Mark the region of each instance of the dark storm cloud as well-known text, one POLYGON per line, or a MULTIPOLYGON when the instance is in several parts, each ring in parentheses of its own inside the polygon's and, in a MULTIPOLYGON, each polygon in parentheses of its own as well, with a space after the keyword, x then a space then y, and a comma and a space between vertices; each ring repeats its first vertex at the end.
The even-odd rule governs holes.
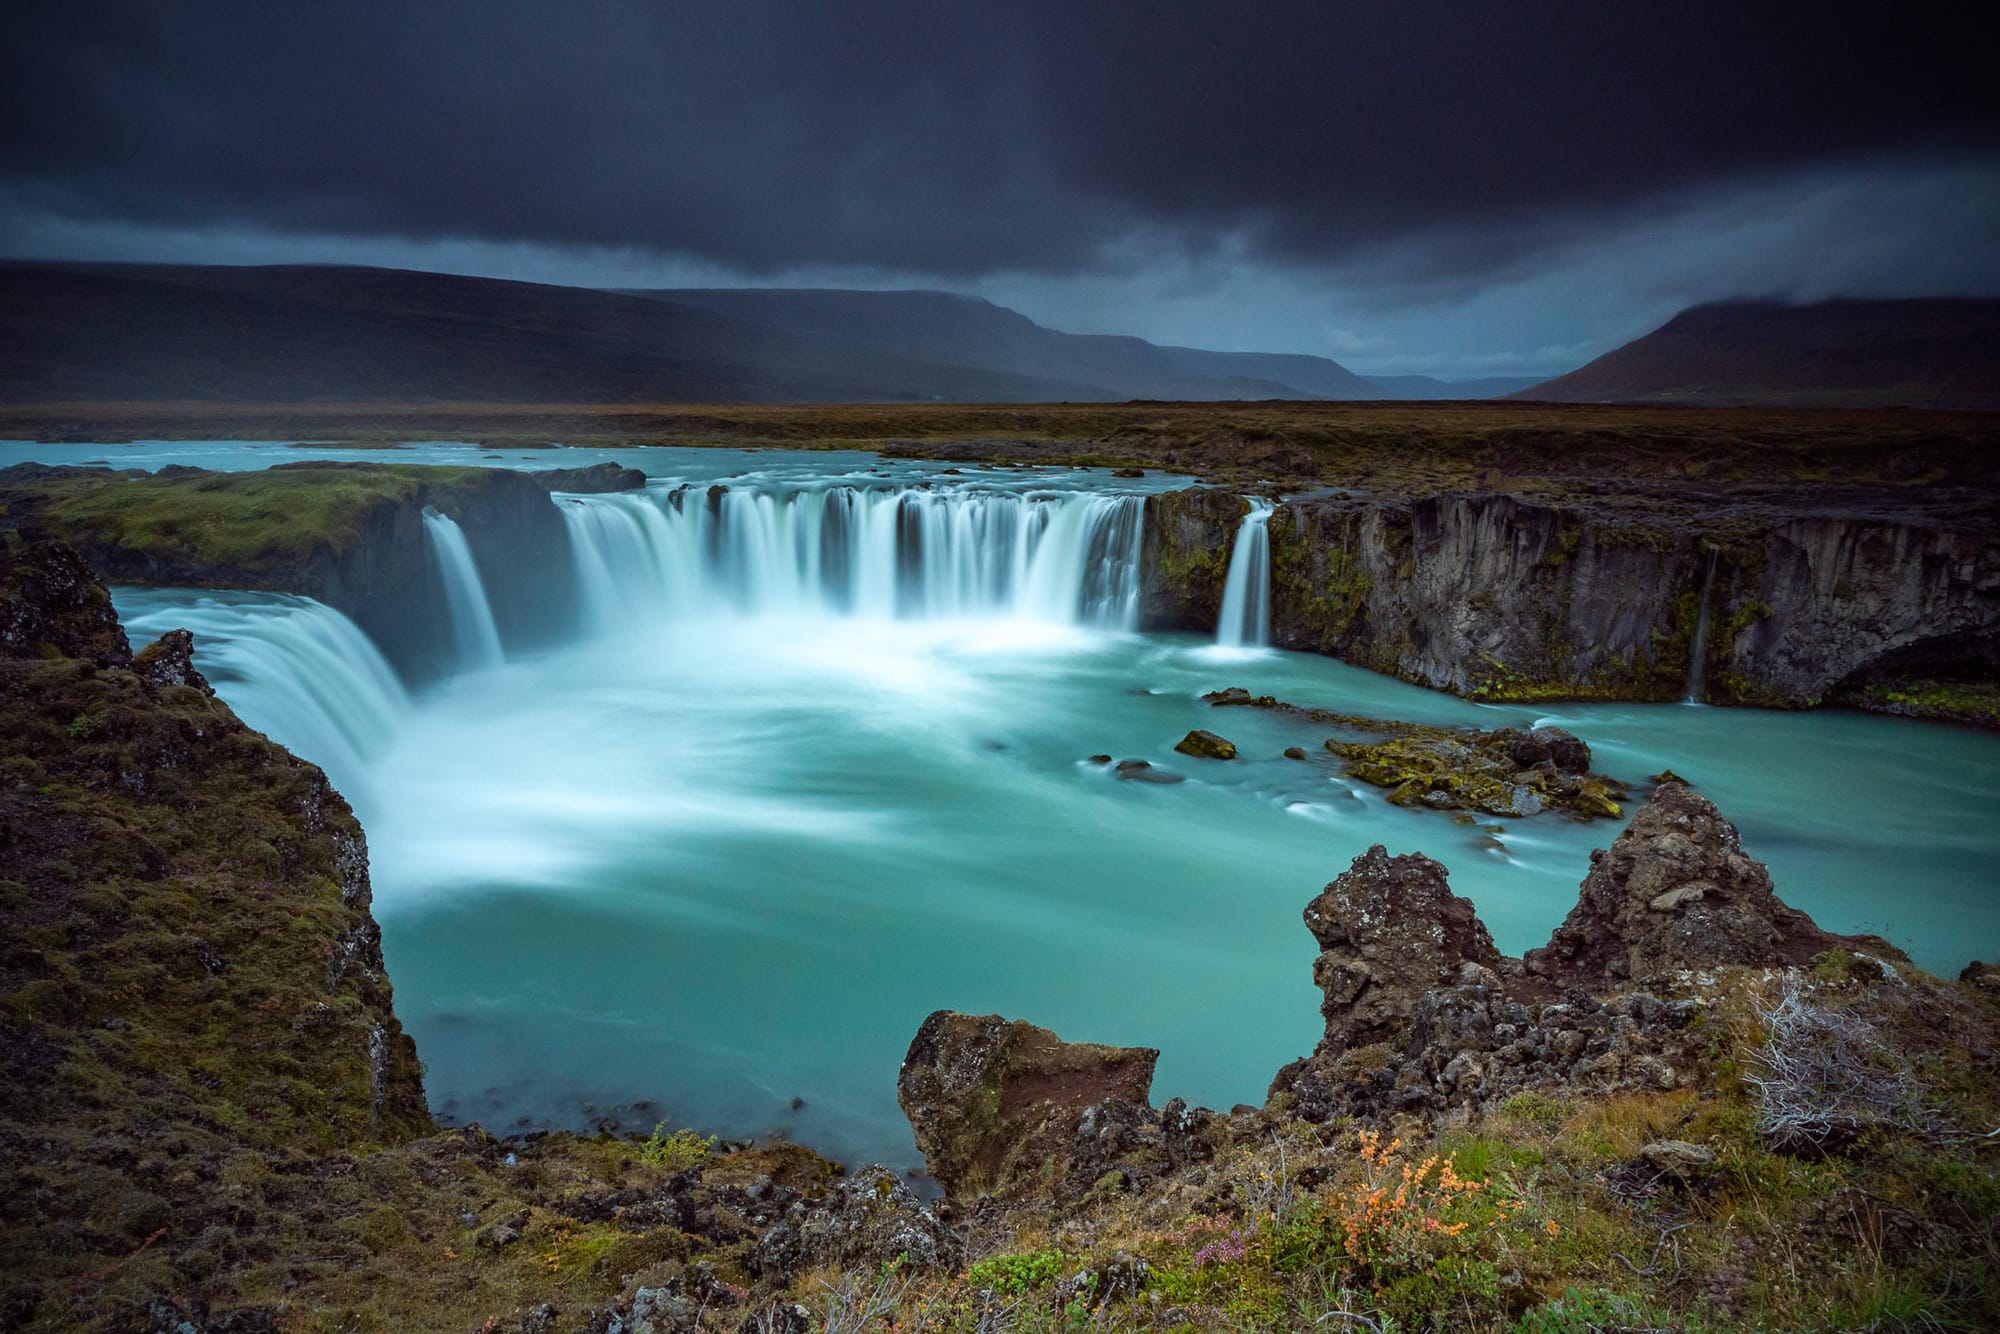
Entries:
POLYGON ((1274 265, 1349 262, 1371 248, 1435 235, 1415 263, 1473 276, 1690 188, 1831 164, 1920 154, 1990 157, 2000 133, 1978 42, 1918 7, 1713 3, 1130 5, 685 6, 647 3, 77 4, 14 7, 0 60, 0 176, 19 207, 55 216, 170 227, 237 226, 316 234, 543 242, 692 254, 748 272, 830 264, 945 275, 1094 270, 1216 250, 1274 265))

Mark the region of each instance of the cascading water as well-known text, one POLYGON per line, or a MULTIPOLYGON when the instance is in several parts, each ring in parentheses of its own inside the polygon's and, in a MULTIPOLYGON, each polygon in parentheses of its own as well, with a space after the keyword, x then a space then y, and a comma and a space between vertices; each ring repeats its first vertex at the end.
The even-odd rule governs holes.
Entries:
POLYGON ((496 624, 478 569, 463 532, 454 519, 428 507, 423 514, 424 528, 439 568, 460 662, 467 669, 498 667, 504 658, 496 624))
POLYGON ((1217 644, 1229 647, 1262 647, 1269 642, 1269 553, 1268 522, 1275 508, 1269 500, 1251 498, 1249 511, 1243 517, 1233 544, 1217 629, 1217 644))
POLYGON ((1136 629, 1142 497, 1043 492, 1015 494, 974 489, 874 488, 840 485, 783 492, 742 488, 660 489, 614 495, 557 497, 577 559, 579 596, 586 625, 600 632, 628 622, 637 614, 669 615, 806 613, 912 620, 1007 617, 1126 630, 1136 629))
POLYGON ((194 633, 201 669, 244 720, 282 744, 324 766, 349 793, 362 785, 369 766, 394 741, 412 706, 398 678, 367 635, 342 613, 310 599, 285 595, 120 588, 113 597, 133 643, 143 643, 171 629, 186 628, 194 633))
MULTIPOLYGON (((731 455, 721 475, 683 451, 645 450, 629 458, 700 484, 558 500, 573 546, 580 635, 494 670, 430 681, 410 702, 361 632, 324 606, 272 594, 120 589, 114 596, 136 643, 183 624, 195 632, 195 661, 246 720, 326 769, 366 824, 399 1016, 424 1053, 431 1104, 444 1121, 585 1127, 644 1098, 709 1134, 776 1128, 846 1161, 920 1162, 889 1079, 917 1017, 942 1004, 1031 1014, 1064 1032, 1161 1041, 1160 1091, 1223 1106, 1255 1096, 1323 1026, 1297 996, 1297 903, 1337 863, 1377 842, 1426 844, 1479 866, 1480 910, 1504 949, 1536 944, 1574 899, 1602 825, 1526 824, 1497 840, 1379 800, 1358 801, 1325 769, 1278 758, 1310 725, 1259 709, 1231 713, 1238 762, 1189 761, 1167 749, 1186 729, 1218 725, 1202 694, 1225 684, 1440 726, 1491 726, 1488 709, 1312 655, 1268 654, 1242 679, 1189 637, 1018 633, 1017 617, 1116 627, 1135 621, 1141 501, 1010 471, 942 476, 906 462, 731 455), (1189 779, 1173 786, 1121 782, 1089 752, 1149 758, 1189 779), (993 617, 997 633, 874 618, 993 617), (828 958, 867 984, 828 986, 828 958), (1178 984, 1155 985, 1164 958, 1178 984)), ((2000 788, 2000 743, 1977 733, 1879 717, 1594 704, 1546 715, 1586 736, 1623 774, 1697 773, 1780 883, 1829 929, 1890 931, 1928 967, 1956 967, 2000 927, 2000 906, 1967 892, 2000 854, 1989 795, 2000 788), (1857 805, 1872 812, 1865 839, 1851 828, 1857 805)), ((1243 606, 1274 545, 1248 550, 1266 519, 1238 530, 1243 606)))
POLYGON ((1701 704, 1705 690, 1705 663, 1709 621, 1709 607, 1718 554, 1716 547, 1705 547, 1705 570, 1698 603, 1696 623, 1692 640, 1685 704, 1701 704))

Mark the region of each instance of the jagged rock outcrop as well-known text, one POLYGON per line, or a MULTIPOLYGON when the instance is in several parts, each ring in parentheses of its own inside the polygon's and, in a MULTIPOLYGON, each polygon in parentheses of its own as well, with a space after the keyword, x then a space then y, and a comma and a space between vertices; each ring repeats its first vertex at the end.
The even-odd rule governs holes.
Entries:
MULTIPOLYGON (((1282 646, 1319 652, 1414 682, 1481 699, 1678 698, 1695 678, 1715 702, 1799 707, 1891 670, 1911 680, 1979 645, 1981 662, 2000 660, 2000 549, 1985 515, 1897 515, 1860 494, 1805 515, 1778 499, 1718 495, 1696 517, 1682 495, 1653 501, 1577 496, 1573 501, 1541 502, 1502 493, 1457 492, 1422 496, 1334 494, 1284 501, 1270 518, 1272 640, 1282 646), (1698 639, 1704 662, 1691 672, 1698 639)), ((1214 491, 1189 491, 1148 499, 1142 625, 1205 631, 1213 626, 1237 516, 1214 491)))
POLYGON ((1766 868, 1743 853, 1736 829, 1705 799, 1673 780, 1663 784, 1610 850, 1596 852, 1577 907, 1547 945, 1518 960, 1500 955, 1467 901, 1450 893, 1444 868, 1422 855, 1390 857, 1380 845, 1363 854, 1307 908, 1306 923, 1321 947, 1314 975, 1324 994, 1325 1033, 1314 1054, 1281 1070, 1269 1092, 1288 1112, 1314 1120, 1475 1107, 1525 1088, 1607 1091, 1675 1088, 1693 1067, 1698 1049, 1691 1025, 1703 1005, 1699 970, 1728 965, 1795 966, 1833 947, 1903 958, 1883 941, 1829 934, 1775 897, 1766 868))
POLYGON ((1736 965, 1801 964, 1832 947, 1901 959, 1902 953, 1877 937, 1840 936, 1820 930, 1807 915, 1777 898, 1768 870, 1742 851, 1739 833, 1709 800, 1681 782, 1664 782, 1608 850, 1595 851, 1577 903, 1546 946, 1529 952, 1524 961, 1529 972, 1562 986, 1611 987, 1684 969, 1736 965))
POLYGON ((1147 1108, 1157 1050, 1065 1042, 1047 1029, 994 1015, 976 1016, 941 1010, 929 1015, 913 1039, 898 1076, 898 1098, 931 1174, 951 1197, 1020 1194, 1053 1187, 1067 1171, 1086 1113, 1108 1100, 1147 1108))
POLYGON ((194 637, 190 631, 183 628, 167 631, 157 640, 134 656, 133 668, 141 677, 156 686, 188 686, 211 696, 215 692, 193 663, 194 637))
POLYGON ((1444 866, 1420 853, 1393 857, 1378 843, 1363 854, 1305 908, 1304 921, 1322 950, 1314 964, 1314 980, 1324 996, 1321 1012, 1327 1026, 1319 1051, 1330 1054, 1396 1037, 1425 993, 1458 980, 1467 966, 1490 972, 1504 967, 1503 958, 1469 900, 1451 894, 1444 866))

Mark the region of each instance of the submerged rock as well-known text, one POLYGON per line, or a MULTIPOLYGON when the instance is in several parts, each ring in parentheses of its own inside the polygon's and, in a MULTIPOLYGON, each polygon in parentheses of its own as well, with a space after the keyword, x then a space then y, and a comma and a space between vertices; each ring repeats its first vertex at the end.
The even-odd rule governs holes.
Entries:
POLYGON ((1026 1194, 1060 1181, 1071 1159, 1086 1112, 1109 1099, 1146 1108, 1158 1050, 1064 1042, 1049 1030, 996 1015, 976 1016, 940 1010, 927 1017, 912 1042, 898 1076, 898 1097, 932 1177, 953 1197, 1026 1194))
POLYGON ((1160 784, 1173 784, 1185 781, 1184 776, 1168 770, 1161 769, 1142 759, 1119 760, 1114 767, 1115 775, 1121 780, 1160 784))
POLYGON ((1175 747, 1176 752, 1200 758, 1227 760, 1236 758, 1237 749, 1233 742, 1215 733, 1206 730, 1197 729, 1189 731, 1175 747))

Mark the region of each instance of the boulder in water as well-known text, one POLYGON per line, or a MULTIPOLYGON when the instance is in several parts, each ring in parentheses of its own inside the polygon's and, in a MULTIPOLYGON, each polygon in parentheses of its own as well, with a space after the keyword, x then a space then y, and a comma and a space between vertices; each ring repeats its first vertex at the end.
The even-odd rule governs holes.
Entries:
POLYGON ((1227 760, 1236 758, 1237 750, 1233 742, 1207 730, 1196 729, 1189 731, 1175 747, 1176 752, 1200 758, 1227 760))
POLYGON ((928 1016, 911 1044, 898 1077, 898 1097, 932 1177, 954 1198, 1028 1194, 1058 1182, 1064 1174, 1087 1111, 1110 1099, 1146 1108, 1157 1050, 1064 1042, 1049 1030, 996 1015, 976 1016, 941 1010, 928 1016))
POLYGON ((1586 775, 1590 770, 1592 755, 1587 744, 1566 730, 1552 726, 1538 726, 1512 739, 1509 749, 1510 757, 1519 768, 1532 768, 1545 763, 1551 765, 1557 772, 1570 775, 1586 775))

